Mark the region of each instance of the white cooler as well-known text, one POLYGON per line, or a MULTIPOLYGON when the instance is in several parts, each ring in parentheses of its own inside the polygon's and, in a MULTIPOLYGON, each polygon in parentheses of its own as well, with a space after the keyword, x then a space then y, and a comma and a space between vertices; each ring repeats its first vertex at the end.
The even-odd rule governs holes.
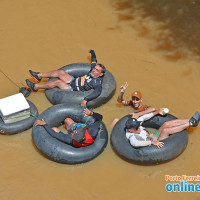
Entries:
POLYGON ((25 119, 30 117, 30 107, 26 99, 23 95, 22 93, 19 93, 2 99, 0 99, 0 114, 5 124, 12 123, 25 119))

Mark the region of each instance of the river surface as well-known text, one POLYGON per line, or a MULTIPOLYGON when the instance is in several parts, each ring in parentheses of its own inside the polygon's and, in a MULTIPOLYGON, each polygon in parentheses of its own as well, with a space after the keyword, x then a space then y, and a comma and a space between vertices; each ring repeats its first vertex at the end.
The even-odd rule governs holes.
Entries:
MULTIPOLYGON (((200 110, 200 97, 199 34, 200 30, 199 9, 200 1, 154 1, 123 1, 89 0, 80 1, 76 0, 36 0, 32 1, 22 0, 0 0, 0 82, 1 88, 0 99, 17 93, 20 87, 25 86, 25 79, 30 77, 28 73, 29 68, 35 71, 45 72, 56 69, 68 64, 78 62, 89 62, 88 49, 95 49, 98 61, 104 64, 115 77, 117 84, 116 93, 108 103, 94 110, 104 115, 104 120, 110 136, 111 132, 110 124, 115 117, 120 118, 133 111, 131 108, 122 106, 116 102, 120 86, 127 81, 129 86, 124 96, 128 100, 133 90, 140 90, 143 95, 143 103, 157 107, 169 107, 170 113, 179 118, 190 118, 196 110, 200 110)), ((168 182, 165 181, 165 175, 180 175, 197 176, 200 172, 199 154, 200 150, 200 128, 189 128, 189 141, 186 150, 177 158, 167 163, 153 166, 141 166, 129 163, 123 160, 115 154, 109 142, 103 153, 95 159, 87 163, 78 165, 66 165, 53 162, 43 157, 33 144, 30 130, 11 136, 0 135, 0 200, 28 200, 43 199, 53 200, 74 199, 90 200, 159 199, 199 199, 200 195, 196 192, 166 192, 165 187, 168 182)), ((45 97, 44 90, 30 95, 28 99, 36 105, 40 113, 52 106, 45 97)), ((195 184, 200 182, 190 182, 195 184)))

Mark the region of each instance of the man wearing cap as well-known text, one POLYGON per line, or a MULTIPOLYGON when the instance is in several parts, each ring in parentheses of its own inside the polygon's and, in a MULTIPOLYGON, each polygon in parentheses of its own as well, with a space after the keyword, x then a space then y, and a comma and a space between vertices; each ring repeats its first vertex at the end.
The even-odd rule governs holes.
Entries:
MULTIPOLYGON (((155 111, 155 108, 150 106, 144 105, 142 105, 142 101, 143 101, 141 92, 137 91, 133 92, 131 96, 131 100, 129 101, 124 100, 123 97, 124 93, 128 86, 127 81, 124 86, 123 84, 120 88, 121 92, 117 99, 118 102, 123 104, 125 106, 131 106, 135 111, 136 112, 143 112, 140 114, 147 114, 147 113, 155 111)), ((119 120, 119 118, 116 118, 112 121, 111 126, 111 127, 115 127, 114 126, 119 120)))
POLYGON ((98 133, 100 128, 100 123, 102 120, 102 115, 99 114, 91 111, 87 109, 84 109, 83 114, 84 117, 89 116, 93 116, 94 121, 87 121, 86 124, 76 123, 70 118, 66 118, 64 121, 64 128, 69 131, 69 135, 62 132, 56 127, 51 128, 43 119, 41 120, 37 120, 35 124, 35 127, 39 125, 44 127, 49 134, 53 137, 69 145, 71 145, 77 148, 87 146, 93 144, 98 133))
POLYGON ((141 92, 137 91, 133 92, 131 96, 131 100, 129 101, 124 100, 123 97, 124 94, 128 86, 127 81, 124 86, 123 84, 120 88, 121 92, 119 96, 118 97, 117 101, 120 103, 124 104, 126 106, 131 106, 134 110, 138 112, 143 111, 149 108, 150 107, 146 105, 142 105, 142 101, 143 101, 141 92))
POLYGON ((131 145, 135 147, 139 147, 153 145, 157 146, 159 148, 163 147, 164 143, 159 141, 159 140, 163 140, 170 136, 168 135, 174 134, 183 130, 189 127, 194 127, 198 126, 200 119, 200 113, 196 112, 195 113, 190 119, 177 119, 165 122, 158 130, 155 134, 149 133, 141 124, 145 121, 149 119, 158 114, 163 115, 163 107, 158 110, 144 115, 140 115, 141 113, 139 112, 132 116, 133 118, 130 117, 126 122, 125 125, 126 137, 130 142, 131 145))

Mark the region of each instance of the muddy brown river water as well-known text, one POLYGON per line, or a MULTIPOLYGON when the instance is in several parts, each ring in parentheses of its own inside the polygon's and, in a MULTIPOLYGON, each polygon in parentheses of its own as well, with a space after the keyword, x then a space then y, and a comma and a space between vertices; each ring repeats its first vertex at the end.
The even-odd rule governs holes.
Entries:
MULTIPOLYGON (((129 86, 124 96, 128 100, 133 90, 140 90, 143 94, 143 103, 157 107, 169 107, 170 113, 180 118, 190 118, 196 110, 200 110, 200 72, 198 48, 199 26, 198 21, 199 1, 183 1, 182 8, 179 0, 176 5, 171 5, 169 1, 148 1, 143 5, 137 1, 77 0, 42 0, 29 1, 25 0, 0 0, 0 70, 5 73, 0 73, 1 98, 17 93, 19 88, 26 84, 24 79, 29 78, 28 69, 44 72, 56 69, 68 64, 78 62, 89 62, 88 50, 92 48, 96 51, 98 61, 104 64, 115 77, 117 84, 116 93, 108 103, 94 110, 104 115, 104 120, 110 136, 111 132, 110 124, 115 117, 121 117, 133 111, 131 108, 119 105, 116 100, 120 91, 119 87, 127 81, 129 86), (177 13, 184 18, 185 11, 188 15, 192 13, 190 27, 194 30, 189 33, 186 25, 174 19, 177 13), (178 33, 179 25, 183 26, 178 33), (7 78, 8 76, 14 83, 7 78)), ((87 163, 78 165, 65 165, 56 163, 47 159, 40 154, 33 144, 31 136, 31 129, 15 135, 8 136, 0 135, 0 200, 46 199, 50 200, 77 199, 87 200, 158 199, 200 199, 199 192, 166 192, 165 185, 171 181, 165 182, 165 175, 177 176, 197 176, 200 172, 199 154, 200 150, 200 128, 189 128, 189 141, 186 150, 177 158, 167 163, 154 166, 139 166, 126 162, 114 153, 109 141, 107 147, 102 154, 95 159, 87 163)), ((30 95, 28 99, 36 105, 40 113, 52 106, 45 97, 44 90, 30 95)), ((196 184, 200 181, 191 183, 196 184)))

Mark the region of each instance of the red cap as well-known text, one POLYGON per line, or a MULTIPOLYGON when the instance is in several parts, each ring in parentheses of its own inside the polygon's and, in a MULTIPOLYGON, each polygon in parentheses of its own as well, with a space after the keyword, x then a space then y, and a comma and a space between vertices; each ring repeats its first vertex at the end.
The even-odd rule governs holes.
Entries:
POLYGON ((132 93, 132 97, 136 97, 140 99, 142 98, 142 96, 141 92, 137 91, 136 91, 132 93))

